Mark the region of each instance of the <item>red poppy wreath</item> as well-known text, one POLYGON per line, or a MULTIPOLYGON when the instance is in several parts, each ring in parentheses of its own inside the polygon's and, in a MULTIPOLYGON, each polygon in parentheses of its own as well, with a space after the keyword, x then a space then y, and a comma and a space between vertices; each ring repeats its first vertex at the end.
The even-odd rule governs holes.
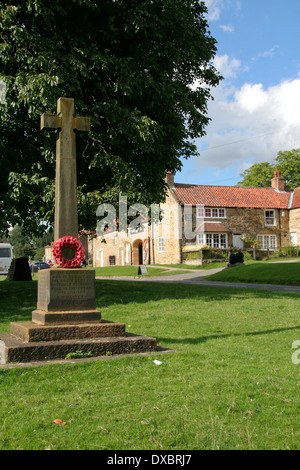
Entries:
POLYGON ((80 267, 81 263, 84 259, 85 255, 85 251, 81 242, 77 238, 70 236, 64 236, 57 240, 54 245, 52 251, 54 257, 56 261, 56 263, 64 268, 73 268, 80 267), (75 251, 75 255, 73 259, 68 259, 63 257, 62 253, 64 247, 70 247, 75 251))

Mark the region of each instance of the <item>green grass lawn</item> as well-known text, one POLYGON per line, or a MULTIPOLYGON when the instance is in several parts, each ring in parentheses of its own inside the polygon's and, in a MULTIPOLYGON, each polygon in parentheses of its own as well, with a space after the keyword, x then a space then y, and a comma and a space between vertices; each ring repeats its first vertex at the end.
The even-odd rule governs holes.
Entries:
POLYGON ((206 277, 207 280, 227 282, 238 282, 268 284, 276 284, 296 286, 300 286, 300 262, 290 263, 263 263, 250 264, 243 266, 239 266, 223 270, 218 273, 206 277))
MULTIPOLYGON (((170 285, 148 282, 101 280, 96 282, 97 309, 101 310, 103 319, 124 322, 128 331, 156 337, 159 345, 176 349, 176 353, 145 355, 82 362, 0 370, 0 449, 43 449, 174 450, 215 449, 300 449, 300 420, 299 416, 300 366, 292 363, 292 343, 300 339, 299 306, 300 294, 250 290, 214 288, 180 284, 170 285), (64 426, 53 423, 56 418, 66 422, 64 426), (159 359, 163 364, 155 365, 153 359, 159 359)), ((9 331, 9 322, 31 320, 31 312, 36 306, 37 282, 0 282, 0 332, 9 331)))

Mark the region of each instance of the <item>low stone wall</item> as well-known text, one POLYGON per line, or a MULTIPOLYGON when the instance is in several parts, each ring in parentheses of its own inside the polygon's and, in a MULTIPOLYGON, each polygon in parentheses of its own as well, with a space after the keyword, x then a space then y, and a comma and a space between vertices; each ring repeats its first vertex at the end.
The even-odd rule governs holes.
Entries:
POLYGON ((183 264, 188 265, 201 265, 203 264, 201 259, 195 259, 191 260, 185 260, 184 259, 183 264))

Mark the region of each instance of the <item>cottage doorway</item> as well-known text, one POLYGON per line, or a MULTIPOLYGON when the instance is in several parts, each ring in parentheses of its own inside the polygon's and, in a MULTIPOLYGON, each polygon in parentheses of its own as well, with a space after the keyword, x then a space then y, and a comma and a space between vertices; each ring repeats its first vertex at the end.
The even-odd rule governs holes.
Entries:
POLYGON ((135 265, 142 265, 143 263, 143 245, 142 240, 135 240, 133 244, 132 251, 132 264, 135 265))

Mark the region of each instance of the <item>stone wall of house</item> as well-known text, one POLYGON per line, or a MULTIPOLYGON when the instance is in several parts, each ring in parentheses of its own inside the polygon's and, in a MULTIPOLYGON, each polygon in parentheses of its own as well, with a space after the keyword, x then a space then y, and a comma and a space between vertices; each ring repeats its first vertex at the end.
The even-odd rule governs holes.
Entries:
POLYGON ((161 247, 161 242, 157 239, 151 240, 151 245, 152 259, 151 264, 177 264, 181 263, 181 247, 180 240, 177 240, 169 238, 164 238, 164 242, 163 249, 161 247))
MULTIPOLYGON (((254 239, 259 235, 276 235, 277 239, 277 247, 290 245, 289 211, 276 209, 275 212, 275 218, 276 222, 274 226, 266 226, 265 221, 265 209, 259 208, 226 208, 226 218, 206 218, 200 219, 196 217, 196 206, 191 207, 187 210, 182 210, 182 245, 185 246, 196 242, 195 233, 202 222, 219 222, 223 223, 225 227, 229 229, 231 233, 227 233, 229 247, 234 245, 234 234, 237 238, 240 235, 245 234, 254 239), (194 238, 190 238, 186 229, 187 223, 191 224, 194 238), (192 222, 187 222, 188 214, 192 214, 192 222)), ((300 230, 298 239, 300 240, 300 230)), ((298 216, 300 219, 300 210, 298 216)))
POLYGON ((180 209, 177 199, 169 189, 168 196, 165 202, 160 206, 163 216, 162 222, 158 222, 150 226, 144 225, 144 230, 140 232, 127 234, 115 232, 105 236, 105 244, 99 236, 93 240, 93 267, 107 266, 111 265, 113 256, 115 265, 165 264, 175 264, 181 262, 180 218, 179 219, 180 209))
POLYGON ((289 211, 287 210, 275 209, 275 226, 266 226, 265 221, 265 210, 260 208, 227 208, 226 213, 226 220, 224 223, 232 233, 229 237, 229 245, 233 245, 233 234, 248 234, 250 237, 255 238, 259 235, 276 235, 277 239, 277 247, 289 245, 290 241, 289 230, 289 211))
POLYGON ((93 252, 93 267, 109 266, 113 264, 120 266, 124 265, 157 264, 175 264, 181 262, 181 257, 180 240, 165 237, 163 232, 161 237, 151 239, 150 237, 142 238, 138 235, 134 240, 131 236, 124 240, 106 239, 105 243, 101 242, 100 238, 94 239, 93 252), (163 238, 163 242, 158 239, 163 238))
MULTIPOLYGON (((290 234, 296 234, 296 236, 294 240, 297 245, 300 245, 300 208, 296 208, 298 209, 294 209, 290 210, 290 219, 289 228, 290 234)), ((291 243, 292 239, 291 241, 290 239, 290 245, 291 243)))
POLYGON ((176 264, 181 263, 181 248, 182 244, 181 235, 181 215, 180 206, 177 199, 171 190, 169 190, 165 202, 160 205, 163 217, 161 223, 154 224, 151 231, 151 264, 176 264))
POLYGON ((147 227, 143 230, 145 231, 126 236, 125 232, 115 232, 106 236, 105 238, 98 237, 93 240, 93 266, 96 267, 116 265, 122 266, 145 264, 149 264, 149 242, 148 240, 149 236, 147 227), (142 257, 142 262, 141 264, 140 254, 142 257))
POLYGON ((300 209, 291 211, 291 216, 288 210, 275 209, 275 226, 267 226, 265 222, 265 210, 261 208, 226 208, 226 218, 209 218, 197 219, 196 214, 196 206, 181 207, 175 194, 170 188, 165 202, 160 205, 163 215, 162 221, 151 226, 145 225, 143 232, 130 233, 126 236, 116 232, 105 239, 107 243, 102 243, 100 238, 94 239, 93 252, 93 263, 94 267, 111 265, 113 256, 116 265, 163 264, 176 264, 182 262, 182 247, 196 242, 197 229, 202 222, 222 222, 227 229, 228 247, 234 246, 241 234, 246 234, 251 238, 256 239, 258 235, 276 235, 278 248, 290 245, 290 232, 296 231, 300 242, 300 209), (188 229, 191 232, 189 236, 188 229))
POLYGON ((93 266, 96 267, 110 266, 110 257, 115 257, 115 264, 119 264, 120 247, 115 244, 115 239, 108 238, 104 239, 98 237, 93 240, 93 266))

